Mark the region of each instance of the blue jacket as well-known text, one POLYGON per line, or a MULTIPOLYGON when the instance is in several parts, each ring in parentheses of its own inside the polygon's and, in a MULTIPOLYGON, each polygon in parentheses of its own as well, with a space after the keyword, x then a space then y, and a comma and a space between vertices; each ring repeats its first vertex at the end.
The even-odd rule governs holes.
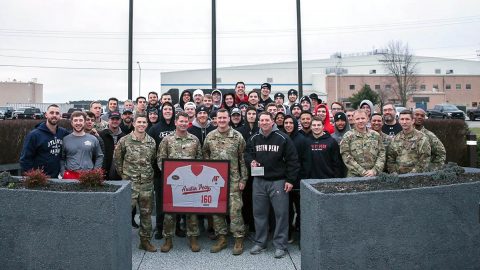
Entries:
POLYGON ((63 141, 62 141, 65 136, 69 134, 67 130, 61 127, 57 127, 56 134, 52 134, 46 125, 46 121, 35 126, 35 129, 33 130, 26 136, 20 158, 20 165, 23 173, 31 169, 43 168, 44 172, 52 178, 57 178, 60 171, 60 163, 63 141))

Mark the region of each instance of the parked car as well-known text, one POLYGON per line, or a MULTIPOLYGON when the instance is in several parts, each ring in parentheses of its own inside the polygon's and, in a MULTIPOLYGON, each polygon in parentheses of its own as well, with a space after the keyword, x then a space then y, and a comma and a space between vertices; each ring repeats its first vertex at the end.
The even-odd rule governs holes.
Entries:
POLYGON ((430 118, 454 119, 460 119, 465 120, 465 116, 464 112, 458 109, 455 105, 451 104, 439 104, 434 106, 435 107, 431 110, 427 110, 427 116, 430 118))
POLYGON ((480 107, 476 107, 478 108, 472 109, 467 110, 467 114, 469 118, 469 120, 474 121, 476 120, 476 118, 480 117, 480 107))
POLYGON ((405 111, 403 110, 407 110, 407 108, 405 107, 399 106, 397 106, 395 107, 396 111, 396 119, 400 118, 399 117, 400 112, 405 111))
POLYGON ((0 119, 6 120, 4 119, 6 119, 5 112, 6 111, 0 110, 0 119))
POLYGON ((62 118, 65 119, 70 119, 72 113, 76 111, 85 111, 81 108, 70 108, 67 112, 62 114, 62 118))
POLYGON ((7 119, 12 118, 13 113, 14 111, 13 107, 8 107, 4 106, 6 107, 0 107, 0 110, 4 112, 4 119, 7 119))
POLYGON ((44 118, 44 115, 39 108, 27 108, 22 112, 17 114, 17 119, 40 119, 44 118))
POLYGON ((34 108, 32 107, 20 107, 18 108, 14 111, 12 115, 12 119, 18 119, 18 114, 22 113, 27 109, 34 108))

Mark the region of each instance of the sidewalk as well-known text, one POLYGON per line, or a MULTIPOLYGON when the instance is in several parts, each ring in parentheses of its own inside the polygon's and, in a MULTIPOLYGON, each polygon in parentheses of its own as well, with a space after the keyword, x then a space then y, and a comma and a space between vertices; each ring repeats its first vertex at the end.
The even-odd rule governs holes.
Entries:
POLYGON ((218 253, 210 253, 210 247, 216 242, 207 238, 203 232, 199 240, 202 250, 196 253, 192 252, 188 247, 186 238, 175 237, 173 240, 173 249, 167 253, 161 253, 160 248, 164 240, 160 240, 152 239, 152 244, 156 246, 159 251, 154 253, 146 252, 138 249, 139 240, 138 233, 138 229, 132 229, 132 269, 138 270, 169 269, 193 269, 197 270, 234 269, 260 269, 264 270, 271 269, 279 270, 286 269, 300 269, 301 255, 297 242, 289 245, 289 252, 283 259, 276 259, 273 257, 274 249, 270 242, 266 251, 258 255, 252 255, 248 252, 253 245, 253 241, 246 237, 244 253, 238 257, 231 254, 233 246, 233 238, 229 237, 229 244, 228 248, 218 253))

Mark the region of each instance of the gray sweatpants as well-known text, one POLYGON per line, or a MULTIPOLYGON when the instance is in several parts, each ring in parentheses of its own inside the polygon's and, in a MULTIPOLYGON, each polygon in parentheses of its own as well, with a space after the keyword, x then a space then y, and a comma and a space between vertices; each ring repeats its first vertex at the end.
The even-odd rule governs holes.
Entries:
POLYGON ((274 210, 276 223, 273 239, 273 244, 276 249, 287 250, 288 237, 289 205, 289 196, 284 190, 285 180, 267 181, 260 177, 254 177, 252 195, 253 211, 255 226, 255 240, 257 244, 263 247, 267 247, 270 203, 271 203, 274 210))

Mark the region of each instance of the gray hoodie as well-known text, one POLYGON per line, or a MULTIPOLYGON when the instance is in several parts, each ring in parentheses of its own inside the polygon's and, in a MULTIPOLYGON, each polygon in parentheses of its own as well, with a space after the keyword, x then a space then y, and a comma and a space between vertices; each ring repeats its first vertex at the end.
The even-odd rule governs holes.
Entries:
POLYGON ((214 102, 213 107, 217 109, 221 108, 223 100, 223 95, 221 91, 217 89, 216 89, 212 91, 212 96, 213 94, 213 93, 218 92, 220 95, 220 102, 217 104, 215 104, 214 102))
POLYGON ((362 106, 362 105, 367 104, 370 108, 371 113, 370 118, 371 116, 374 112, 374 108, 373 103, 369 100, 362 100, 359 106, 359 110, 362 106))
POLYGON ((344 129, 340 131, 334 123, 334 129, 335 131, 332 135, 331 133, 332 138, 334 138, 337 142, 339 145, 341 141, 342 140, 344 135, 347 131, 351 130, 350 123, 349 125, 348 120, 344 129))

